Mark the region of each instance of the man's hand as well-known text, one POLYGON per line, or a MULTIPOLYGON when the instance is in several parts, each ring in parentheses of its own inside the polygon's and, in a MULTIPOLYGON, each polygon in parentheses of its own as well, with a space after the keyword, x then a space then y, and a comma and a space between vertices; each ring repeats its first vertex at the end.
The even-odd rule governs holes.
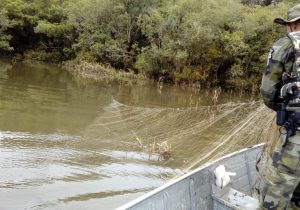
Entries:
POLYGON ((291 83, 285 84, 281 89, 280 93, 280 97, 282 97, 284 99, 289 98, 293 96, 295 96, 299 93, 300 87, 300 82, 293 82, 291 83))

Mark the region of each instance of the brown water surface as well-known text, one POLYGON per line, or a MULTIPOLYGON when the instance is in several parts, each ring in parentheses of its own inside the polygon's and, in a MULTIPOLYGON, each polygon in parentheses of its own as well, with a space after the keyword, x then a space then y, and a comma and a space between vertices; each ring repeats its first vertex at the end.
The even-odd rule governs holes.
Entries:
POLYGON ((270 114, 259 102, 255 102, 249 97, 240 97, 238 93, 233 95, 222 93, 218 98, 215 90, 194 91, 176 87, 159 87, 151 83, 141 86, 129 86, 110 83, 102 84, 82 81, 56 66, 24 62, 12 65, 10 61, 2 59, 0 65, 0 209, 10 210, 25 209, 113 209, 165 183, 169 179, 185 172, 191 168, 221 155, 249 145, 257 144, 260 140, 255 137, 263 128, 256 123, 270 121, 270 114), (171 146, 171 156, 166 160, 159 152, 151 150, 153 144, 163 142, 171 146))

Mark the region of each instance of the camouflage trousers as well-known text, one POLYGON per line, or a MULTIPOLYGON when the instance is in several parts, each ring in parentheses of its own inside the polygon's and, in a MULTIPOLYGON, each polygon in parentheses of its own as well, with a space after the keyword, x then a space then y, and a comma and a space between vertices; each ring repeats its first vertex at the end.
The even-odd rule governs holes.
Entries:
POLYGON ((282 134, 275 147, 272 157, 268 163, 268 167, 266 173, 266 185, 263 191, 264 196, 263 203, 261 209, 275 210, 290 209, 300 209, 297 197, 299 198, 300 192, 300 185, 298 186, 300 179, 300 134, 298 130, 296 135, 289 137, 286 142, 286 135, 282 134))

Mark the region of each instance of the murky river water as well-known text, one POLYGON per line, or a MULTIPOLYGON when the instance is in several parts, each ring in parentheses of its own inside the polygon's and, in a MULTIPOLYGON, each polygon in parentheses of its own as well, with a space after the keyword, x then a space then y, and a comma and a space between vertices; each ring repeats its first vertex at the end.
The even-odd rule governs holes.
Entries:
POLYGON ((167 179, 177 176, 195 166, 221 155, 260 141, 256 134, 263 132, 257 122, 266 122, 270 120, 270 115, 261 104, 241 97, 223 94, 214 102, 217 91, 209 91, 195 92, 173 87, 159 87, 150 84, 142 86, 128 86, 113 84, 95 84, 81 80, 54 66, 28 63, 17 63, 12 66, 8 60, 0 60, 0 209, 10 210, 25 209, 113 209, 165 183, 167 179), (163 151, 153 150, 153 145, 164 142, 170 147, 165 150, 172 155, 168 158, 161 155, 163 151))

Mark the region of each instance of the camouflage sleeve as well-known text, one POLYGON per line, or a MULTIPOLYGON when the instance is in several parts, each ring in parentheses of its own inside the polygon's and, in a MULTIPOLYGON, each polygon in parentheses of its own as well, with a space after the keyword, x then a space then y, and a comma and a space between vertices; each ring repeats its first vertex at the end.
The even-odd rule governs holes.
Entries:
POLYGON ((278 98, 278 94, 282 84, 282 73, 285 72, 289 73, 292 71, 292 67, 294 62, 294 55, 293 46, 291 40, 286 36, 277 41, 270 50, 267 62, 266 68, 263 74, 260 90, 265 105, 272 109, 276 111, 277 109, 277 104, 276 102, 278 98))

